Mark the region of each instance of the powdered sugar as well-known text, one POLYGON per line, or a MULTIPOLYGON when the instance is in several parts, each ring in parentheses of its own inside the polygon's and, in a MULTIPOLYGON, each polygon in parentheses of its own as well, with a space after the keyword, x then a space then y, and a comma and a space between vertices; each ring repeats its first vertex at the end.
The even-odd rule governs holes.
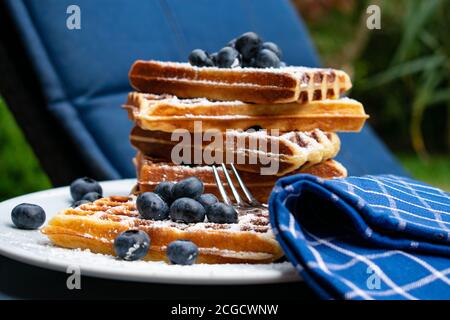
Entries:
POLYGON ((222 105, 229 106, 243 104, 243 102, 239 101, 212 101, 208 99, 204 98, 183 99, 175 96, 171 96, 170 98, 164 99, 164 103, 171 104, 175 106, 182 107, 194 107, 198 105, 207 106, 211 106, 222 105))
POLYGON ((313 68, 298 66, 289 66, 278 68, 261 68, 241 67, 239 66, 231 69, 215 67, 197 67, 185 62, 173 62, 153 61, 149 61, 151 62, 160 64, 165 66, 178 68, 180 67, 192 69, 196 71, 200 71, 205 70, 219 72, 233 71, 237 71, 245 73, 259 73, 257 74, 266 73, 300 73, 317 71, 321 71, 328 72, 333 70, 331 69, 325 69, 313 68))
MULTIPOLYGON (((176 107, 187 107, 191 108, 202 106, 214 107, 221 106, 230 106, 249 105, 249 104, 238 100, 230 101, 216 101, 205 98, 181 98, 171 95, 166 94, 164 95, 158 95, 142 93, 133 92, 129 95, 134 95, 136 100, 140 94, 147 101, 151 103, 157 103, 162 102, 167 105, 170 105, 176 107)), ((359 104, 359 102, 351 98, 345 96, 340 98, 340 101, 345 101, 346 103, 359 104)), ((327 104, 336 103, 336 99, 325 99, 327 98, 321 100, 321 103, 326 105, 327 104)), ((298 104, 300 106, 302 105, 298 104)))
MULTIPOLYGON (((114 221, 119 222, 123 225, 136 227, 138 224, 150 228, 173 228, 189 232, 201 231, 204 232, 246 232, 256 233, 269 238, 273 237, 272 232, 269 226, 268 213, 267 209, 263 209, 245 210, 237 209, 239 213, 238 223, 230 224, 221 224, 211 223, 207 221, 203 222, 187 224, 179 222, 175 222, 169 219, 163 220, 141 220, 135 206, 135 198, 133 195, 128 202, 115 205, 112 202, 109 207, 102 207, 102 203, 96 204, 103 199, 97 201, 93 204, 84 204, 75 210, 86 210, 85 214, 94 211, 95 213, 87 215, 81 217, 77 216, 77 219, 93 220, 97 223, 107 222, 111 219, 110 215, 114 215, 114 221)), ((68 211, 65 217, 70 218, 72 213, 68 211)))

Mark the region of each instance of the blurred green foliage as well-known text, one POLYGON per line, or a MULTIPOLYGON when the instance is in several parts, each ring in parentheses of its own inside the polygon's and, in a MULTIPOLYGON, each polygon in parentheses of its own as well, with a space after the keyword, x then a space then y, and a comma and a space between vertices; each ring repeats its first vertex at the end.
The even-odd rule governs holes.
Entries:
POLYGON ((448 157, 444 155, 432 155, 427 161, 423 161, 413 154, 398 153, 397 156, 407 171, 417 179, 439 187, 448 192, 450 192, 450 165, 448 157))
POLYGON ((34 191, 51 188, 51 183, 41 168, 39 163, 5 104, 0 98, 0 200, 2 200, 34 191))
POLYGON ((386 142, 394 149, 413 150, 423 158, 427 159, 427 150, 448 154, 450 138, 449 116, 450 104, 450 58, 450 39, 448 32, 450 21, 450 0, 413 0, 379 1, 331 0, 294 0, 307 23, 325 65, 343 68, 352 74, 354 85, 351 96, 363 102, 367 111, 371 116, 370 122, 386 142), (369 30, 366 26, 367 15, 366 10, 369 4, 379 5, 381 9, 381 30, 369 30))

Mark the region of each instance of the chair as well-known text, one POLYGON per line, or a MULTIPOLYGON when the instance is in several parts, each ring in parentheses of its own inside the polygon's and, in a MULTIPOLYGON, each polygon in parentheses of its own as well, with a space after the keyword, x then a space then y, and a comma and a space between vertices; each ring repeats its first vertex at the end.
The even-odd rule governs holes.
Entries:
MULTIPOLYGON (((0 2, 0 93, 6 101, 54 185, 65 185, 81 175, 87 175, 100 180, 134 177, 135 173, 131 160, 135 153, 127 139, 131 125, 121 107, 130 88, 126 74, 135 59, 155 59, 185 61, 193 48, 203 48, 212 52, 218 50, 235 35, 251 30, 279 44, 284 53, 284 59, 288 64, 316 66, 320 63, 304 26, 288 0, 191 0, 5 0, 0 2), (74 4, 81 8, 81 30, 70 30, 66 27, 67 7, 74 4)), ((183 286, 140 285, 87 278, 83 280, 83 286, 93 289, 79 293, 62 290, 65 275, 25 265, 0 257, 0 267, 10 270, 7 281, 0 282, 0 298, 23 297, 117 297, 126 292, 127 297, 159 298, 163 297, 186 298, 187 289, 183 286), (36 281, 23 281, 25 276, 36 281)), ((368 126, 360 134, 342 134, 342 149, 339 158, 353 175, 386 172, 404 174, 403 170, 368 126)), ((227 297, 240 292, 247 297, 311 297, 311 292, 302 284, 276 285, 251 287, 226 287, 227 297)), ((224 293, 225 287, 211 287, 203 289, 198 288, 189 292, 189 298, 218 296, 224 293)))
MULTIPOLYGON (((66 184, 80 175, 88 175, 101 180, 134 177, 135 173, 131 160, 134 154, 127 138, 131 124, 121 106, 130 90, 127 74, 133 61, 140 58, 185 61, 193 48, 203 48, 212 52, 218 50, 231 38, 245 31, 254 30, 265 38, 277 42, 283 50, 286 63, 297 65, 316 66, 320 64, 304 26, 288 1, 270 0, 230 0, 216 1, 198 0, 188 3, 182 0, 139 1, 115 0, 60 0, 7 0, 2 2, 1 18, 2 32, 0 52, 2 73, 0 91, 55 186, 66 184), (66 26, 67 6, 77 4, 81 10, 81 30, 69 30, 66 26)), ((387 172, 405 174, 402 169, 368 126, 359 134, 342 134, 342 149, 339 158, 353 175, 387 172)))

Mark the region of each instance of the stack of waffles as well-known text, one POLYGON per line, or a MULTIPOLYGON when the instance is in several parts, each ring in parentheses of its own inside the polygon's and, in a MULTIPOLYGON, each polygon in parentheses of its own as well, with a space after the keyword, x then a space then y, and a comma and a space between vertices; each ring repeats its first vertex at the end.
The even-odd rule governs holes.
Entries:
POLYGON ((351 86, 350 77, 341 70, 298 67, 269 68, 265 69, 243 68, 224 69, 215 67, 198 67, 185 63, 150 61, 136 61, 131 69, 129 76, 131 84, 136 91, 129 94, 125 108, 135 125, 130 135, 131 144, 138 150, 135 160, 139 192, 152 191, 160 181, 178 181, 190 176, 198 176, 204 183, 206 192, 218 194, 210 164, 234 163, 248 187, 258 200, 266 202, 276 180, 283 176, 299 173, 309 173, 326 179, 347 176, 347 170, 333 158, 339 153, 340 141, 335 132, 359 132, 368 118, 361 103, 351 99, 341 97, 351 86))
MULTIPOLYGON (((276 180, 280 177, 297 173, 308 173, 324 178, 344 177, 347 169, 333 159, 339 151, 340 143, 336 131, 360 131, 367 117, 361 104, 356 101, 339 97, 352 86, 345 72, 336 70, 289 67, 274 69, 195 67, 188 64, 152 61, 136 61, 130 72, 130 81, 136 92, 130 93, 125 107, 135 125, 130 136, 131 143, 138 150, 135 159, 138 181, 138 192, 152 191, 161 181, 178 181, 195 175, 202 180, 206 193, 218 193, 211 164, 234 162, 250 191, 260 202, 266 202, 276 180), (173 138, 177 136, 187 137, 180 149, 180 142, 173 138), (205 154, 209 154, 214 161, 208 160, 205 154)), ((180 239, 190 240, 198 246, 198 263, 269 263, 277 260, 284 255, 270 227, 268 210, 264 208, 255 208, 250 211, 238 207, 238 223, 214 223, 207 220, 196 223, 186 223, 178 221, 143 219, 136 208, 136 196, 111 196, 63 210, 51 219, 43 231, 54 244, 61 247, 88 249, 93 252, 114 255, 114 240, 122 232, 132 229, 144 231, 152 240, 145 260, 166 260, 166 248, 172 241, 180 239)), ((219 174, 224 182, 224 172, 219 169, 219 174)))

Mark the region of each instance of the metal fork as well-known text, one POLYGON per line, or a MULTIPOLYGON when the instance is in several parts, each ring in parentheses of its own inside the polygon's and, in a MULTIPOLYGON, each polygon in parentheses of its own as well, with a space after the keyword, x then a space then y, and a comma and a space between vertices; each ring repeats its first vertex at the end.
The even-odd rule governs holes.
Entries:
POLYGON ((225 164, 222 163, 221 166, 227 183, 230 188, 236 203, 233 204, 225 189, 216 166, 214 165, 212 166, 214 174, 215 181, 220 193, 223 200, 225 204, 231 205, 239 209, 244 210, 252 210, 256 208, 262 208, 266 209, 268 207, 258 202, 254 197, 245 185, 238 173, 234 165, 231 162, 230 165, 231 169, 235 177, 242 192, 248 200, 244 201, 240 195, 233 182, 225 164))

